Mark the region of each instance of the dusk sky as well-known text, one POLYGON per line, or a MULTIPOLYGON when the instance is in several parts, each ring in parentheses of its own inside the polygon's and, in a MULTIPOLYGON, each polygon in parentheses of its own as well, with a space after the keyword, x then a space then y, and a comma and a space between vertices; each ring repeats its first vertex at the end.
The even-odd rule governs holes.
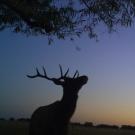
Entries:
POLYGON ((96 124, 101 123, 116 124, 120 125, 125 124, 135 125, 135 32, 134 27, 126 29, 119 28, 118 32, 110 34, 102 32, 99 35, 99 41, 91 40, 84 34, 80 39, 76 39, 73 42, 67 39, 65 40, 55 40, 52 45, 48 45, 47 38, 42 36, 32 36, 26 37, 25 35, 13 33, 7 30, 0 32, 0 118, 7 118, 12 117, 16 118, 25 117, 30 117, 32 113, 37 107, 50 104, 61 99, 62 93, 62 87, 56 85, 42 78, 30 79, 25 76, 28 74, 34 74, 36 66, 42 73, 42 68, 43 64, 46 69, 48 76, 53 77, 60 77, 59 64, 63 66, 63 71, 66 71, 68 67, 70 70, 69 74, 72 76, 77 69, 81 75, 86 75, 90 78, 88 82, 80 91, 76 111, 72 119, 72 121, 82 122, 89 121, 96 124), (79 51, 75 48, 80 48, 79 51))

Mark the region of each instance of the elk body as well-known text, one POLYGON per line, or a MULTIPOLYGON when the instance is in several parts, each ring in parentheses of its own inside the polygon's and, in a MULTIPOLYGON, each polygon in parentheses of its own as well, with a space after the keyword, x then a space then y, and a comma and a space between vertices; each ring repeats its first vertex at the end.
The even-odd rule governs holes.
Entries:
POLYGON ((28 75, 26 75, 30 78, 32 78, 41 77, 54 82, 54 84, 59 85, 61 85, 63 88, 63 96, 61 100, 59 101, 57 101, 47 106, 44 106, 40 107, 37 109, 35 111, 32 115, 30 125, 30 135, 67 135, 68 125, 71 118, 75 110, 78 97, 78 93, 82 86, 87 83, 88 79, 88 77, 86 76, 79 76, 79 75, 78 71, 76 71, 73 77, 67 77, 67 75, 69 71, 69 68, 67 71, 63 76, 63 74, 61 66, 60 67, 61 77, 57 78, 49 78, 46 73, 45 69, 43 67, 44 75, 40 74, 37 68, 36 70, 37 74, 32 76, 28 75))

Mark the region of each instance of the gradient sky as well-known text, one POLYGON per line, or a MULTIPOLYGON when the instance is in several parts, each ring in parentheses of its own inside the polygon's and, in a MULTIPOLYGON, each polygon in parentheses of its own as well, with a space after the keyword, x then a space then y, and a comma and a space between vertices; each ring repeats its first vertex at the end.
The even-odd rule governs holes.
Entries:
POLYGON ((42 72, 42 66, 44 65, 49 77, 58 77, 60 74, 58 65, 61 64, 65 72, 69 66, 71 76, 73 75, 76 69, 79 70, 80 75, 86 74, 89 78, 88 84, 84 86, 79 93, 79 97, 76 111, 71 121, 77 121, 81 122, 90 121, 96 123, 123 124, 128 124, 135 125, 135 36, 135 32, 133 28, 124 29, 120 28, 117 33, 110 34, 104 33, 99 35, 99 41, 91 40, 86 36, 84 35, 79 39, 72 42, 68 40, 61 41, 57 40, 49 46, 46 38, 38 36, 39 37, 27 37, 24 35, 19 34, 15 34, 6 30, 0 33, 0 117, 4 117, 6 118, 13 117, 17 118, 22 117, 30 117, 33 111, 38 107, 43 105, 47 105, 55 101, 60 99, 62 95, 62 88, 53 84, 53 83, 41 78, 35 79, 30 79, 26 77, 26 74, 35 74, 35 66, 42 72), (80 48, 80 51, 77 51, 76 48, 80 48))

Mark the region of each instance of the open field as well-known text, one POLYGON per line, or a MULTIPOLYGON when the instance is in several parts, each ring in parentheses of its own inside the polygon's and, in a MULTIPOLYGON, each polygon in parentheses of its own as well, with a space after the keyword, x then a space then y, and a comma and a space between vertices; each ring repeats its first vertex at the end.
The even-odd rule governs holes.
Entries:
POLYGON ((0 121, 0 135, 28 135, 28 122, 24 122, 12 121, 0 121))
MULTIPOLYGON (((135 130, 131 130, 115 129, 109 129, 101 128, 91 127, 75 126, 70 126, 69 131, 69 135, 135 135, 135 130)), ((24 122, 12 121, 0 121, 0 135, 28 135, 28 124, 29 126, 28 122, 24 122)))

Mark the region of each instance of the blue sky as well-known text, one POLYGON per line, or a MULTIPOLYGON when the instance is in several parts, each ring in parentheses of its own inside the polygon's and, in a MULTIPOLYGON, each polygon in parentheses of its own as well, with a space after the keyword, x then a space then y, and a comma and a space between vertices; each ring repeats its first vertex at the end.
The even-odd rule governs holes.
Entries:
POLYGON ((135 48, 134 27, 126 29, 120 28, 117 33, 108 34, 104 33, 99 35, 99 41, 91 40, 85 35, 78 39, 72 42, 67 39, 62 41, 56 39, 52 45, 48 45, 47 38, 38 36, 36 37, 27 36, 19 34, 15 34, 7 30, 0 33, 0 117, 6 117, 4 118, 15 117, 29 117, 36 108, 43 105, 47 105, 60 99, 62 95, 62 88, 44 79, 30 79, 26 77, 26 74, 34 74, 36 66, 42 73, 42 66, 44 65, 49 77, 58 77, 60 74, 58 65, 61 64, 65 72, 69 66, 71 77, 77 68, 81 76, 84 74, 88 76, 89 80, 87 84, 83 87, 79 93, 79 97, 76 111, 71 121, 77 121, 82 122, 87 121, 91 121, 95 123, 126 124, 135 124, 135 48), (79 51, 76 50, 76 47, 82 48, 79 51))

